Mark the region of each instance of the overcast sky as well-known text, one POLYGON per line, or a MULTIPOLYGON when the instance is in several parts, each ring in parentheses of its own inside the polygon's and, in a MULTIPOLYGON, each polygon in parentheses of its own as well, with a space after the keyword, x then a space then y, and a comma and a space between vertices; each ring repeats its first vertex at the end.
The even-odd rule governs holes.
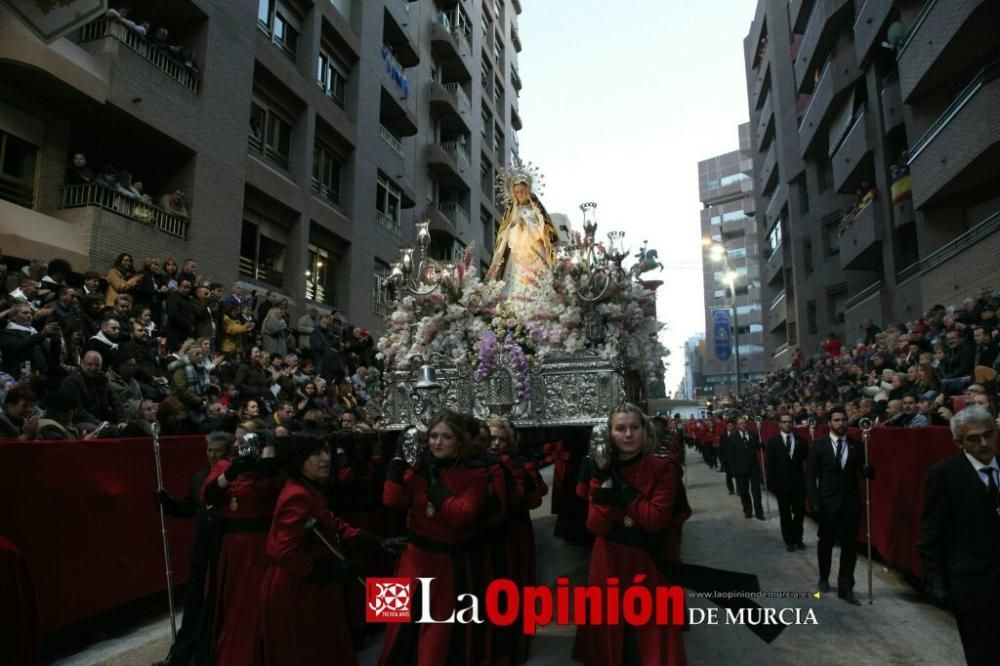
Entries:
POLYGON ((521 158, 538 164, 545 176, 544 204, 550 212, 564 212, 579 227, 581 201, 597 201, 598 235, 621 228, 634 253, 645 239, 657 249, 666 269, 652 276, 665 281, 659 292, 659 318, 669 326, 662 339, 671 351, 666 387, 671 394, 684 376, 683 342, 704 328, 697 161, 739 148, 737 126, 748 118, 742 44, 754 15, 756 0, 617 0, 523 0, 518 30, 524 47, 517 64, 523 83, 519 106, 524 126, 520 134, 521 158))

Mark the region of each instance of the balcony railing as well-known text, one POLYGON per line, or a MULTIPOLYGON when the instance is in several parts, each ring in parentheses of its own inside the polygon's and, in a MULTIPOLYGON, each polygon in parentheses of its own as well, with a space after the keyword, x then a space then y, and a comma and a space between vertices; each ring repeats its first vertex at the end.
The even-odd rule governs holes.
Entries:
POLYGON ((151 226, 164 233, 179 238, 188 239, 189 220, 170 213, 156 206, 127 197, 115 191, 90 182, 89 184, 66 186, 62 191, 61 208, 65 209, 95 206, 151 226))
POLYGON ((264 144, 261 139, 252 134, 248 135, 248 147, 250 152, 266 158, 287 172, 290 166, 290 160, 288 155, 284 155, 271 147, 264 144))
POLYGON ((247 257, 239 256, 239 273, 252 279, 258 280, 276 286, 281 287, 283 283, 283 273, 259 264, 252 259, 247 257))
POLYGON ((387 128, 380 124, 378 132, 383 141, 400 157, 404 157, 404 150, 401 143, 387 128))
POLYGON ((971 82, 960 92, 949 106, 934 123, 913 145, 907 165, 912 165, 920 154, 948 125, 975 96, 986 83, 1000 77, 1000 61, 994 61, 975 76, 971 82))
POLYGON ((0 175, 0 200, 5 200, 30 209, 34 206, 34 189, 19 182, 7 179, 0 175))
POLYGON ((398 235, 400 234, 400 224, 398 218, 395 218, 381 211, 376 211, 375 216, 378 224, 398 235))
POLYGON ((391 304, 387 299, 385 293, 385 285, 388 280, 388 276, 379 275, 375 275, 372 291, 372 310, 374 314, 384 317, 391 315, 391 304))
POLYGON ((458 141, 440 142, 439 147, 455 159, 459 166, 470 167, 470 159, 463 148, 458 141))
POLYGON ((107 37, 112 37, 124 44, 140 56, 155 66, 181 85, 193 92, 197 92, 198 80, 193 72, 173 56, 155 45, 144 36, 137 33, 119 21, 104 17, 83 27, 80 32, 79 42, 95 41, 107 37))
POLYGON ((458 227, 460 222, 468 225, 470 220, 468 212, 457 201, 440 203, 439 208, 440 212, 447 217, 458 227))
POLYGON ((876 281, 845 302, 844 307, 845 311, 852 310, 866 301, 880 293, 882 285, 882 281, 876 281))
POLYGON ((386 66, 387 72, 402 92, 404 100, 408 97, 409 85, 408 80, 404 72, 404 68, 398 61, 392 53, 388 46, 383 45, 381 53, 386 66))
POLYGON ((341 204, 339 188, 335 188, 323 183, 317 178, 312 178, 311 183, 313 191, 321 197, 334 204, 339 205, 341 204))
POLYGON ((1000 228, 1000 211, 991 215, 966 232, 920 260, 919 266, 921 274, 925 273, 954 257, 973 246, 981 240, 997 232, 1000 228))
POLYGON ((472 107, 470 100, 463 87, 458 82, 444 83, 444 88, 455 97, 460 110, 467 110, 472 107))

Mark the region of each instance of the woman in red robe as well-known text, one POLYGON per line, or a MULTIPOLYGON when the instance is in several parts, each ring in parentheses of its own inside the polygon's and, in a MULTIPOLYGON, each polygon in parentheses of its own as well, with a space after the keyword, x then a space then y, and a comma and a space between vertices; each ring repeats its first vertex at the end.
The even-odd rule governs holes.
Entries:
MULTIPOLYGON (((473 592, 469 556, 471 542, 476 534, 478 522, 486 505, 490 475, 483 463, 474 457, 475 449, 467 430, 465 417, 450 411, 436 415, 428 425, 428 450, 414 470, 398 454, 389 464, 382 500, 388 508, 407 512, 408 543, 399 560, 395 576, 410 578, 415 586, 417 577, 434 577, 430 607, 433 618, 439 620, 449 618, 455 610, 458 594, 473 592)), ((389 623, 379 661, 380 666, 400 664, 417 664, 421 666, 439 666, 445 664, 472 664, 475 660, 475 624, 419 624, 411 623, 389 623)), ((413 587, 410 595, 413 620, 420 616, 422 605, 419 588, 413 587)))
MULTIPOLYGON (((676 465, 650 454, 655 441, 650 423, 635 405, 625 404, 610 415, 608 425, 612 448, 611 462, 607 469, 597 469, 591 482, 587 526, 596 537, 592 552, 588 584, 605 587, 610 576, 621 580, 621 595, 638 573, 647 576, 642 583, 655 598, 654 587, 670 585, 656 563, 663 558, 664 543, 673 518, 679 480, 676 465)), ((573 658, 590 666, 618 666, 623 664, 662 665, 686 664, 682 635, 680 626, 663 626, 650 622, 641 626, 633 627, 622 623, 578 627, 573 658)))
POLYGON ((259 591, 260 619, 255 663, 263 666, 293 664, 297 666, 324 666, 335 663, 347 666, 357 663, 351 641, 351 632, 345 615, 344 586, 358 586, 350 560, 343 562, 333 554, 316 534, 306 528, 306 522, 315 519, 315 530, 331 543, 345 542, 381 550, 391 550, 395 544, 352 526, 336 516, 330 510, 323 490, 331 475, 331 452, 325 441, 317 437, 297 436, 287 440, 289 478, 279 497, 267 543, 268 566, 259 591))
POLYGON ((211 653, 213 663, 219 666, 243 666, 252 663, 254 648, 253 634, 258 624, 258 586, 247 582, 262 580, 268 561, 265 548, 277 497, 281 489, 281 482, 278 478, 274 445, 262 448, 260 458, 245 456, 217 462, 202 485, 202 498, 218 522, 221 539, 215 564, 206 583, 209 607, 212 611, 211 653))

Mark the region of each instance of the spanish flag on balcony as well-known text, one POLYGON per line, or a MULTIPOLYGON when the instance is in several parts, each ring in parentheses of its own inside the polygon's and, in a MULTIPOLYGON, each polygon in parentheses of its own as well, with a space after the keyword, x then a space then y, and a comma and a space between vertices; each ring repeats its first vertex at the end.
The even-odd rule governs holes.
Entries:
POLYGON ((891 189, 892 203, 895 205, 903 201, 912 197, 911 176, 907 170, 905 173, 897 176, 892 182, 891 189))

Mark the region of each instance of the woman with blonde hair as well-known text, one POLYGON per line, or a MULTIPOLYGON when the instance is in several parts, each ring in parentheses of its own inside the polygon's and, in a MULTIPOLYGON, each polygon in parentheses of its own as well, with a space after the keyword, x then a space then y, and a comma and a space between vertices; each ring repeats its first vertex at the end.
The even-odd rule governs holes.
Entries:
MULTIPOLYGON (((609 578, 617 578, 624 585, 643 585, 653 597, 657 587, 670 585, 659 565, 665 558, 664 548, 675 512, 680 480, 677 467, 668 460, 651 455, 655 445, 652 426, 644 413, 634 405, 626 402, 610 414, 607 423, 610 453, 604 466, 596 465, 590 486, 587 528, 596 536, 590 561, 589 585, 607 588, 609 578), (634 581, 641 575, 645 577, 641 583, 634 581)), ((640 626, 633 626, 623 622, 578 627, 573 654, 574 659, 589 665, 622 664, 686 664, 681 626, 650 623, 640 626)), ((618 594, 619 590, 608 589, 605 594, 618 594)))

